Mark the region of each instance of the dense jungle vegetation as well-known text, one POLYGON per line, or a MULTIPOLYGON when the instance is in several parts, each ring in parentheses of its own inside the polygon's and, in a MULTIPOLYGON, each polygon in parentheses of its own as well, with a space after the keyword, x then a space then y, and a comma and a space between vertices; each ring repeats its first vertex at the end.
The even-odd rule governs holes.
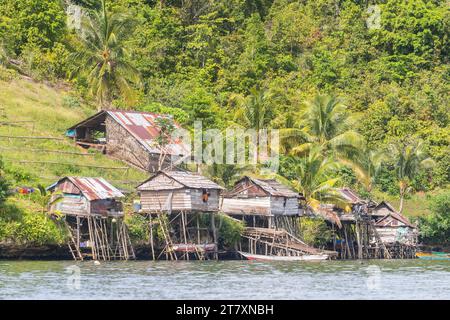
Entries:
MULTIPOLYGON (((449 6, 446 0, 382 0, 378 1, 336 0, 295 1, 291 0, 122 0, 112 1, 90 0, 0 0, 0 80, 8 84, 18 77, 26 77, 69 92, 64 98, 65 110, 75 109, 80 117, 104 108, 120 108, 172 114, 185 128, 192 128, 194 120, 202 120, 204 128, 224 129, 234 125, 257 129, 266 128, 281 129, 281 164, 277 176, 305 195, 307 205, 313 209, 322 202, 341 202, 335 191, 336 187, 347 186, 374 200, 388 199, 407 216, 423 216, 424 236, 437 241, 448 239, 449 221, 450 136, 449 121, 449 6)), ((222 185, 230 186, 247 168, 230 165, 213 165, 203 171, 222 185)), ((12 176, 5 159, 0 180, 0 206, 7 194, 6 183, 24 183, 28 178, 12 176)), ((259 174, 259 168, 252 168, 253 174, 259 174)))

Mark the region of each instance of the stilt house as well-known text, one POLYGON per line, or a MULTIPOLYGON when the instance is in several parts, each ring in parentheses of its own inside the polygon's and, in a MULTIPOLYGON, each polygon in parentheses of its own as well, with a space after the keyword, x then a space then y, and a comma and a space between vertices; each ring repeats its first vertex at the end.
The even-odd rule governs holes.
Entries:
POLYGON ((87 257, 97 260, 128 259, 135 257, 126 226, 123 220, 123 207, 120 199, 124 197, 122 193, 103 178, 81 177, 64 177, 46 189, 53 193, 50 205, 49 212, 54 214, 63 215, 70 237, 68 245, 74 260, 82 260, 87 257))
MULTIPOLYGON (((209 179, 198 174, 184 171, 160 171, 137 187, 140 197, 140 212, 147 215, 150 220, 150 225, 155 221, 160 225, 164 238, 162 252, 166 254, 166 259, 174 260, 195 258, 204 259, 212 254, 217 259, 218 238, 215 225, 215 217, 220 207, 220 194, 223 188, 209 179), (163 218, 164 214, 168 216, 167 220, 163 218), (205 220, 209 221, 205 226, 205 220)), ((151 233, 151 243, 153 252, 153 237, 151 233)))
POLYGON ((300 209, 299 203, 300 195, 289 188, 273 179, 267 180, 251 178, 247 176, 237 181, 232 190, 223 196, 222 211, 227 214, 245 220, 249 226, 260 227, 273 227, 277 225, 277 217, 293 217, 298 216, 304 211, 300 209))
POLYGON ((224 188, 203 176, 194 173, 183 171, 160 171, 137 187, 141 201, 141 212, 177 212, 181 211, 192 212, 219 212, 219 207, 220 193, 224 188))
MULTIPOLYGON (((189 154, 189 147, 184 144, 179 140, 175 141, 171 141, 163 146, 158 145, 157 139, 161 131, 157 119, 160 118, 167 118, 167 116, 144 112, 113 110, 103 110, 66 130, 66 135, 74 139, 77 145, 87 148, 95 148, 110 156, 121 160, 127 163, 146 171, 153 172, 165 168, 170 165, 189 154)), ((179 124, 174 123, 176 128, 180 128, 179 124)))
POLYGON ((385 243, 394 243, 396 242, 413 245, 417 243, 418 232, 417 227, 410 222, 407 218, 395 210, 389 203, 382 201, 374 210, 372 215, 377 218, 375 225, 377 231, 381 239, 385 243))

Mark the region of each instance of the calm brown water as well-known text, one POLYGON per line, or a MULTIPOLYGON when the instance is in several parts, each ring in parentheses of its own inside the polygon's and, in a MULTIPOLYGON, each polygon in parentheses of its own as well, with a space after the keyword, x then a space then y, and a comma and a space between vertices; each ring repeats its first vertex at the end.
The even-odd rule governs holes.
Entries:
POLYGON ((49 261, 0 261, 0 299, 202 299, 450 299, 450 261, 397 260, 393 261, 374 260, 361 263, 357 261, 329 261, 317 263, 266 263, 243 261, 197 262, 109 262, 96 266, 93 262, 49 261))

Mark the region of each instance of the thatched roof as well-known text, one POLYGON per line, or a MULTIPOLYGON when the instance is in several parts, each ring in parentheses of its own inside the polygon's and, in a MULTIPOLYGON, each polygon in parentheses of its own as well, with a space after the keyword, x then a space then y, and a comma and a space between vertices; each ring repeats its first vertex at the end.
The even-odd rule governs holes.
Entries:
POLYGON ((186 188, 197 189, 216 189, 220 190, 225 189, 202 175, 186 171, 175 170, 173 171, 160 171, 138 186, 137 189, 140 191, 154 191, 161 190, 186 188), (156 178, 161 176, 162 175, 168 178, 172 181, 169 185, 164 185, 158 181, 156 181, 156 178))

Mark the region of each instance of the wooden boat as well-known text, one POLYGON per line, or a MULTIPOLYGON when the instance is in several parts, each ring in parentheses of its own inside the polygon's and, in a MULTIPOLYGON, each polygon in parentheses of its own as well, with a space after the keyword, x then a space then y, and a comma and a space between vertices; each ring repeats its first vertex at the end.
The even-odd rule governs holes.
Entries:
POLYGON ((329 258, 329 255, 325 254, 306 255, 296 256, 286 256, 266 255, 250 254, 250 253, 238 251, 240 254, 248 260, 265 261, 286 261, 284 262, 291 261, 320 261, 325 260, 329 258))
POLYGON ((428 260, 450 260, 450 253, 440 252, 417 252, 416 255, 419 259, 428 260))
POLYGON ((199 252, 204 252, 215 251, 216 247, 215 244, 175 244, 172 246, 172 250, 176 252, 188 252, 192 253, 199 252))

